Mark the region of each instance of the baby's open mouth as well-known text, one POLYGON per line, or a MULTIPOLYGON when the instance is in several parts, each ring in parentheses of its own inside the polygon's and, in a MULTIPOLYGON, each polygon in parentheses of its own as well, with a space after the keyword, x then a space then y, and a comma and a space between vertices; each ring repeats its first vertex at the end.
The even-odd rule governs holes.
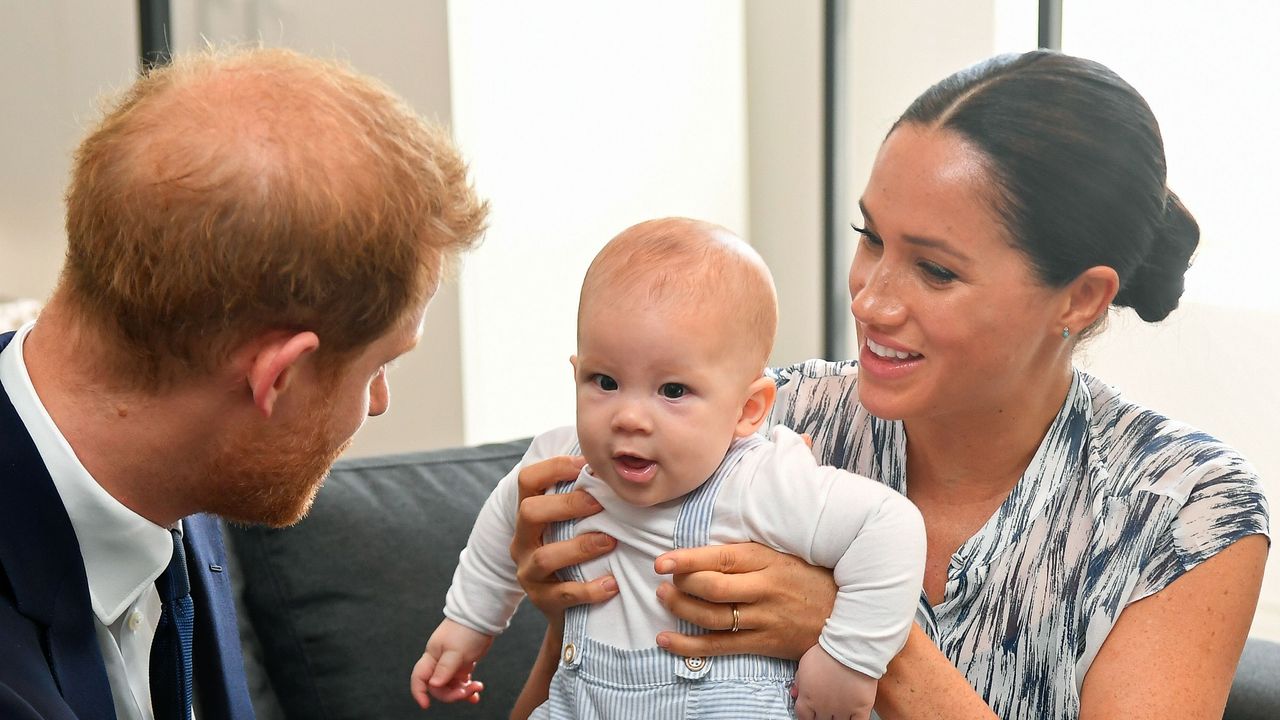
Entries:
POLYGON ((651 480, 658 464, 654 461, 634 455, 623 454, 613 457, 614 467, 619 477, 629 482, 644 483, 651 480))

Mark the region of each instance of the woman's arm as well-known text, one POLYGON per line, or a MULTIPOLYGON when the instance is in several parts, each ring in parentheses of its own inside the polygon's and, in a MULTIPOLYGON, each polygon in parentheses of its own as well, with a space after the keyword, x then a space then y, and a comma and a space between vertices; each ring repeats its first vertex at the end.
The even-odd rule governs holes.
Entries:
POLYGON ((548 699, 550 683, 558 666, 560 651, 563 635, 563 614, 558 622, 549 624, 537 657, 518 698, 515 702, 509 716, 511 720, 526 720, 536 708, 548 699))
MULTIPOLYGON (((815 644, 834 603, 836 588, 830 570, 809 565, 793 557, 753 543, 677 550, 660 556, 655 564, 659 572, 675 572, 674 585, 664 584, 658 592, 665 606, 678 616, 705 628, 726 628, 731 622, 730 602, 739 604, 741 632, 716 631, 696 636, 661 632, 657 642, 676 654, 693 656, 753 653, 796 660, 815 644)), ((990 719, 995 716, 966 680, 919 628, 914 625, 904 648, 890 664, 878 687, 875 710, 885 720, 908 718, 990 719)))
POLYGON ((1125 608, 1092 664, 1081 689, 1081 720, 1102 720, 1110 718, 1221 718, 1237 664, 1254 614, 1268 548, 1266 536, 1252 535, 1239 540, 1175 580, 1164 589, 1125 608))
MULTIPOLYGON (((1162 591, 1125 609, 1091 666, 1081 692, 1081 720, 1106 720, 1110 718, 1220 718, 1255 608, 1267 551, 1267 538, 1257 535, 1242 539, 1179 578, 1162 591)), ((739 603, 741 633, 715 631, 697 637, 662 632, 658 643, 680 655, 717 655, 748 652, 795 659, 816 641, 835 594, 830 573, 758 545, 734 545, 674 551, 658 558, 671 561, 668 571, 677 573, 674 586, 666 584, 658 591, 665 605, 678 616, 706 628, 726 628, 732 611, 726 603, 739 603)), ((963 676, 919 628, 914 626, 905 646, 889 666, 877 689, 876 712, 884 719, 931 717, 988 719, 996 717, 963 676)))
POLYGON ((953 718, 963 720, 989 720, 997 717, 960 672, 918 626, 913 626, 904 647, 889 665, 878 686, 875 709, 882 720, 894 720, 909 718, 953 718))
POLYGON ((593 515, 602 509, 598 502, 587 493, 580 490, 557 495, 543 495, 545 491, 557 483, 577 477, 585 461, 579 457, 558 456, 529 466, 521 470, 519 477, 519 508, 510 553, 517 566, 517 578, 530 600, 548 620, 548 629, 537 659, 509 716, 514 720, 522 720, 547 698, 550 682, 558 664, 565 609, 578 604, 603 602, 617 593, 617 583, 610 575, 585 582, 562 582, 555 576, 558 570, 602 555, 612 550, 617 541, 601 533, 585 533, 567 541, 543 544, 544 532, 548 523, 593 515))

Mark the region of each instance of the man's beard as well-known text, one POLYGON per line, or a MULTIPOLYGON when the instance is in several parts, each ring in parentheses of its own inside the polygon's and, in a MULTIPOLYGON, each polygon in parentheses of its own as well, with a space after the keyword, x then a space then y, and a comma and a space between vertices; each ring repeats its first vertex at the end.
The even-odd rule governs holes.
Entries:
POLYGON ((248 431, 228 440, 218 454, 207 483, 210 492, 202 504, 205 510, 233 522, 283 527, 297 523, 306 515, 332 464, 351 442, 351 437, 339 443, 332 438, 329 425, 332 403, 322 399, 317 406, 302 414, 310 424, 279 433, 274 437, 248 431))

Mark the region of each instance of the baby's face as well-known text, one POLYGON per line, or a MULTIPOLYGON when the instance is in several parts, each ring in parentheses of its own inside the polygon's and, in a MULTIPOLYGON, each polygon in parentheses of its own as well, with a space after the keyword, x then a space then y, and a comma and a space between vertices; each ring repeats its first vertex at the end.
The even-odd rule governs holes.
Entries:
POLYGON ((716 470, 734 437, 752 378, 744 377, 743 358, 733 356, 741 351, 721 313, 700 308, 687 313, 663 303, 646 307, 639 303, 597 305, 580 317, 578 353, 574 361, 577 396, 577 431, 582 450, 593 474, 606 482, 621 498, 637 506, 649 506, 675 499, 695 489, 716 470))

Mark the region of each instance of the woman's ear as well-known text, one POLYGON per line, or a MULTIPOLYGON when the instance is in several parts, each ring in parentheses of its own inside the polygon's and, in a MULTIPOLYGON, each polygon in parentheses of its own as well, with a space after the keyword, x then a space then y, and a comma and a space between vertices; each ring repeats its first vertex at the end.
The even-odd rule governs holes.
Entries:
POLYGON ((1062 327, 1068 330, 1071 335, 1075 335, 1091 325, 1106 312, 1117 294, 1119 285, 1118 275, 1113 268, 1106 266, 1094 266, 1080 273, 1066 288, 1066 304, 1060 320, 1062 327))
POLYGON ((761 377, 751 383, 748 389, 748 393, 735 429, 735 437, 743 437, 755 433, 767 419, 776 398, 776 385, 773 379, 766 377, 761 377))
POLYGON ((276 333, 260 338, 248 369, 246 378, 256 407, 263 417, 269 418, 273 414, 275 405, 281 393, 287 390, 302 358, 319 347, 319 338, 314 332, 306 331, 292 334, 276 333))

